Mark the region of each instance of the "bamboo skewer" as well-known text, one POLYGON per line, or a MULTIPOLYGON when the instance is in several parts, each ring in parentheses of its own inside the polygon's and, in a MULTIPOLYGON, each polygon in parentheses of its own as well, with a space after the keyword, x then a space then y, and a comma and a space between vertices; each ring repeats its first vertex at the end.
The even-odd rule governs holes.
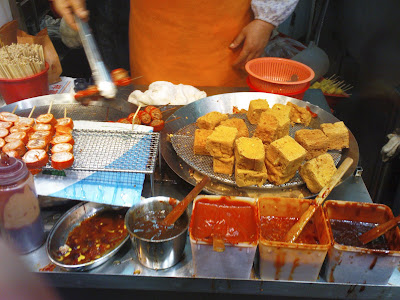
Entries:
POLYGON ((17 111, 18 105, 16 105, 13 110, 12 113, 15 113, 16 109, 17 111))
POLYGON ((132 81, 135 80, 139 79, 143 77, 143 75, 139 76, 136 77, 131 79, 132 81))
POLYGON ((37 106, 33 106, 29 115, 28 118, 31 118, 32 115, 36 107, 37 106))
POLYGON ((136 117, 142 106, 140 103, 132 119, 132 131, 134 128, 134 122, 136 117))
MULTIPOLYGON (((169 105, 170 105, 170 103, 166 103, 168 104, 163 105, 157 108, 161 109, 160 110, 165 107, 169 105)), ((167 111, 166 109, 165 111, 167 111)))
POLYGON ((64 118, 66 118, 67 114, 67 110, 68 109, 64 108, 64 118))
POLYGON ((175 110, 179 107, 174 107, 167 109, 161 112, 163 113, 171 110, 175 110))
POLYGON ((170 120, 165 122, 166 125, 167 123, 175 121, 180 119, 182 117, 178 117, 174 119, 172 119, 170 120))
POLYGON ((50 103, 47 114, 50 114, 52 107, 53 103, 53 99, 50 103))

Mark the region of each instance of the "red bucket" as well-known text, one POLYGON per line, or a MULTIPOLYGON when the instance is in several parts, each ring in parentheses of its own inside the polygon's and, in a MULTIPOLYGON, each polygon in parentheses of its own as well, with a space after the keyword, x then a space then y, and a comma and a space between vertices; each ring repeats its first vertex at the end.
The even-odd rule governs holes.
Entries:
MULTIPOLYGON (((311 84, 307 84, 302 90, 296 92, 286 93, 281 93, 275 92, 272 94, 276 94, 290 97, 295 98, 299 100, 302 100, 306 91, 307 91, 310 85, 311 84)), ((262 91, 255 88, 251 83, 248 77, 247 77, 246 81, 248 86, 249 86, 250 91, 255 92, 265 92, 266 94, 266 91, 262 91)))
POLYGON ((38 96, 46 95, 49 93, 48 76, 48 72, 49 66, 46 61, 44 70, 34 75, 28 77, 13 79, 8 79, 0 78, 0 93, 4 100, 5 100, 6 104, 10 104, 20 100, 38 96))

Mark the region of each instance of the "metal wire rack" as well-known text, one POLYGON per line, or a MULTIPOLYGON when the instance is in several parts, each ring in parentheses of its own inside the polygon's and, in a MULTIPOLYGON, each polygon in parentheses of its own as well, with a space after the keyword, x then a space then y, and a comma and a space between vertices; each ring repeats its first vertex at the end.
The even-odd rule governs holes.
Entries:
POLYGON ((159 133, 132 132, 123 130, 116 130, 108 131, 85 129, 73 130, 73 136, 75 141, 74 150, 75 160, 71 170, 100 171, 128 172, 149 174, 154 172, 157 157, 159 140, 159 133))
MULTIPOLYGON (((193 123, 180 129, 171 136, 171 142, 176 152, 186 163, 197 171, 223 183, 234 186, 236 186, 236 183, 234 175, 229 175, 214 173, 213 168, 213 160, 211 156, 197 155, 193 153, 194 137, 194 133, 197 128, 195 124, 193 123)), ((247 119, 246 114, 233 114, 228 117, 231 118, 240 118, 244 120, 248 128, 249 136, 253 136, 257 125, 250 124, 247 119)), ((278 187, 292 187, 304 184, 304 182, 297 171, 295 176, 288 182, 278 187)), ((300 124, 296 124, 290 127, 289 135, 294 138, 296 130, 305 129, 315 129, 300 124)), ((332 156, 336 166, 340 160, 342 155, 341 151, 328 151, 332 156)), ((276 187, 276 185, 272 184, 267 180, 266 183, 261 187, 255 187, 261 189, 268 189, 276 187)))

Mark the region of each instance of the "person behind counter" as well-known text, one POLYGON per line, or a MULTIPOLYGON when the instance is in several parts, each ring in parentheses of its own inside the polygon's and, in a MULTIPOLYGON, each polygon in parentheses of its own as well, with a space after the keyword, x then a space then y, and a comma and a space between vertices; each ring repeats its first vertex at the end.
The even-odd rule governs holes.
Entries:
MULTIPOLYGON (((274 28, 285 20, 293 11, 297 4, 298 0, 195 0, 176 0, 172 1, 158 0, 147 1, 141 0, 130 0, 129 46, 131 77, 143 76, 134 83, 139 84, 149 84, 155 81, 166 80, 176 84, 180 83, 198 86, 246 86, 244 66, 247 61, 261 56, 274 28)), ((89 12, 86 8, 84 0, 53 0, 54 8, 70 26, 76 29, 73 13, 85 21, 89 19, 89 12)))

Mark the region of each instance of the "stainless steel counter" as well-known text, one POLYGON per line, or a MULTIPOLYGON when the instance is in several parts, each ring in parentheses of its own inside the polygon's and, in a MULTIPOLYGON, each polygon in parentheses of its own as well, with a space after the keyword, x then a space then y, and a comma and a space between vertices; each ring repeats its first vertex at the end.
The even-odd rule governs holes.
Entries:
MULTIPOLYGON (((44 246, 22 258, 33 272, 37 272, 65 295, 78 299, 106 295, 114 295, 120 299, 143 296, 157 299, 158 296, 182 293, 196 299, 204 295, 216 298, 223 294, 238 297, 239 295, 268 296, 273 298, 290 297, 314 298, 398 299, 400 294, 400 273, 397 268, 387 285, 362 285, 327 283, 321 278, 316 282, 272 281, 261 281, 254 269, 251 280, 214 279, 210 278, 194 278, 192 274, 192 265, 190 243, 186 245, 184 259, 171 269, 156 271, 147 269, 139 264, 128 241, 115 257, 103 265, 87 272, 75 273, 68 273, 58 269, 50 272, 40 272, 39 270, 51 263, 47 257, 44 246)), ((194 187, 177 176, 163 161, 160 170, 158 165, 156 170, 154 187, 155 195, 164 195, 181 199, 194 187)), ((371 198, 361 177, 352 176, 332 191, 327 199, 367 202, 372 202, 371 198)), ((60 205, 42 208, 42 215, 45 221, 45 228, 48 232, 55 222, 65 211, 77 202, 67 200, 60 205)), ((311 90, 306 93, 306 100, 327 110, 329 109, 323 96, 318 90, 311 90)), ((142 195, 148 198, 151 194, 150 179, 146 178, 142 195)), ((208 91, 209 95, 239 90, 219 90, 215 88, 213 93, 208 91)))

